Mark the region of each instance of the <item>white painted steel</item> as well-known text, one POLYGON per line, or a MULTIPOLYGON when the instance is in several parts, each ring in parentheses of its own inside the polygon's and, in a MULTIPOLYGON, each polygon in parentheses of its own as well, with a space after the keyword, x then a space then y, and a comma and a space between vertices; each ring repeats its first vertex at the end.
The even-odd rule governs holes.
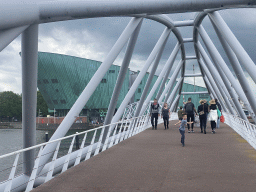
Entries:
POLYGON ((217 34, 220 41, 225 52, 228 57, 236 75, 237 79, 238 79, 245 94, 247 98, 254 113, 255 114, 249 114, 254 118, 252 119, 256 119, 255 117, 256 111, 256 102, 255 97, 252 91, 247 79, 244 74, 243 70, 236 56, 233 51, 223 37, 218 29, 212 21, 216 34, 217 34))
MULTIPOLYGON (((117 41, 110 51, 103 63, 100 66, 89 82, 86 87, 80 95, 68 113, 55 132, 52 136, 50 140, 54 140, 64 136, 70 128, 73 123, 80 112, 90 98, 93 93, 109 68, 113 63, 116 58, 126 43, 133 32, 139 24, 141 20, 141 18, 132 18, 131 20, 117 41)), ((49 151, 52 151, 53 148, 56 148, 56 143, 52 143, 54 144, 48 145, 44 148, 43 153, 48 154, 49 151)), ((43 157, 40 163, 41 164, 45 164, 45 163, 49 158, 51 154, 43 156, 43 157)))
POLYGON ((90 157, 92 152, 92 148, 95 140, 96 134, 98 130, 96 130, 95 129, 94 134, 89 147, 88 150, 88 152, 87 152, 85 160, 88 160, 90 157))
MULTIPOLYGON (((156 99, 159 100, 159 97, 160 99, 162 93, 165 86, 165 84, 168 78, 169 78, 170 72, 172 68, 176 58, 179 51, 179 43, 177 43, 172 52, 167 62, 166 61, 166 65, 168 65, 168 66, 167 70, 162 69, 164 70, 164 76, 160 87, 157 94, 156 99)), ((150 98, 147 99, 151 100, 151 96, 150 98)))
POLYGON ((10 192, 11 190, 12 182, 15 175, 16 170, 18 161, 20 154, 21 153, 18 153, 15 158, 12 169, 11 170, 9 177, 7 181, 7 185, 5 189, 4 188, 4 192, 10 192))
MULTIPOLYGON (((181 70, 181 77, 179 81, 182 85, 184 79, 185 65, 185 59, 200 59, 200 53, 196 51, 197 56, 189 56, 185 57, 184 43, 193 42, 197 43, 197 38, 194 33, 194 38, 182 38, 176 27, 193 26, 198 27, 194 20, 182 21, 173 22, 170 18, 165 15, 151 15, 154 14, 194 11, 202 11, 206 9, 210 17, 219 29, 224 32, 224 37, 238 57, 239 61, 248 67, 249 65, 251 71, 251 66, 256 69, 255 65, 241 46, 218 13, 211 13, 210 8, 228 8, 236 5, 240 5, 250 7, 256 3, 256 1, 242 0, 208 0, 204 1, 188 0, 171 1, 169 0, 150 0, 136 1, 132 0, 114 1, 101 1, 80 0, 76 1, 56 1, 50 2, 44 1, 20 2, 0 2, 0 39, 2 43, 0 46, 0 51, 24 30, 30 29, 37 24, 57 21, 106 16, 125 16, 145 17, 166 25, 168 32, 173 31, 178 41, 177 48, 181 48, 182 65, 177 70, 181 70), (242 58, 245 53, 246 57, 242 58)), ((81 160, 90 158, 92 151, 96 156, 101 149, 104 150, 150 127, 149 120, 150 98, 144 102, 141 114, 145 115, 134 119, 135 112, 138 108, 138 103, 127 106, 131 94, 133 94, 144 75, 140 76, 133 88, 135 90, 128 92, 122 105, 112 121, 118 123, 115 123, 92 130, 94 133, 90 146, 84 147, 86 136, 88 131, 71 136, 63 137, 82 108, 86 103, 102 78, 117 56, 135 29, 141 22, 143 18, 133 18, 124 31, 112 49, 103 63, 70 111, 67 118, 64 121, 49 142, 1 156, 0 159, 12 155, 16 155, 14 165, 16 165, 21 152, 25 154, 37 148, 40 148, 33 170, 30 169, 31 163, 25 165, 27 172, 32 172, 29 178, 24 175, 14 177, 16 168, 12 168, 8 183, 0 184, 0 191, 7 191, 12 188, 29 191, 33 188, 34 183, 42 183, 49 180, 53 174, 57 174, 71 166, 79 164, 81 160), (56 160, 61 141, 68 138, 73 138, 67 155, 56 160), (85 134, 79 150, 72 152, 75 136, 85 134), (94 143, 96 136, 96 132, 101 129, 101 133, 98 142, 94 143), (107 139, 104 142, 104 130, 107 130, 107 139), (48 159, 54 153, 51 163, 47 163, 48 159), (39 171, 41 175, 47 175, 46 179, 38 176, 39 171), (22 182, 28 183, 27 187, 22 188, 22 182), (114 131, 106 128, 115 127, 114 131), (117 127, 121 126, 117 134, 117 127), (122 115, 122 121, 118 121, 122 115), (10 184, 11 177, 13 185, 10 184)), ((231 124, 246 138, 255 146, 256 135, 255 132, 255 126, 247 122, 232 115, 227 114, 227 123, 231 124)), ((166 101, 171 94, 172 100, 175 94, 170 92, 177 77, 175 72, 163 93, 159 91, 160 100, 162 100, 169 88, 166 101)), ((149 58, 143 72, 147 71, 148 68, 155 57, 164 41, 156 44, 155 52, 149 58)), ((208 81, 206 84, 210 87, 211 97, 215 94, 219 99, 228 95, 225 91, 221 94, 212 88, 208 81)), ((172 104, 171 109, 173 111, 177 105, 181 93, 181 86, 176 86, 174 93, 179 89, 179 93, 172 104)), ((163 76, 166 71, 163 70, 154 86, 158 86, 163 76)), ((177 119, 177 113, 171 113, 170 119, 177 119)), ((222 75, 216 84, 221 84, 220 80, 227 78, 222 75)), ((27 54, 22 54, 23 59, 29 60, 27 54)), ((37 54, 33 54, 31 61, 35 60, 37 54)), ((255 82, 256 77, 254 73, 251 76, 255 82)), ((26 45, 24 51, 30 50, 26 45)), ((172 65, 167 65, 168 61, 165 66, 166 69, 172 65)), ((31 75, 36 76, 35 71, 31 75)), ((238 94, 242 94, 237 88, 238 94)), ((161 39, 166 41, 167 37, 161 39)), ((25 91, 24 94, 29 93, 29 91, 25 91)), ((30 42, 34 43, 36 41, 32 40, 30 42)), ((159 124, 163 121, 159 119, 159 124)), ((208 75, 209 80, 212 77, 208 75)), ((33 119, 29 125, 32 125, 33 119)), ((31 153, 28 157, 32 157, 31 153)), ((168 77, 169 73, 165 75, 168 77)))
POLYGON ((175 96, 179 88, 182 86, 183 78, 181 77, 177 82, 177 83, 174 88, 169 97, 168 98, 167 103, 169 107, 171 102, 172 103, 175 96))
POLYGON ((35 180, 37 175, 37 172, 39 164, 43 149, 43 146, 41 146, 37 157, 36 158, 34 165, 34 168, 33 169, 27 185, 25 192, 28 192, 32 190, 34 185, 35 180))
POLYGON ((245 104, 246 108, 253 113, 251 107, 250 107, 247 99, 240 85, 237 80, 236 80, 220 54, 208 35, 202 25, 200 26, 199 27, 199 32, 210 55, 215 64, 215 66, 217 70, 217 74, 220 74, 222 80, 228 90, 239 113, 240 117, 241 117, 245 120, 247 120, 247 118, 244 113, 240 104, 238 101, 238 98, 237 93, 238 94, 240 98, 245 104), (232 82, 232 87, 231 85, 232 82), (237 95, 235 92, 236 91, 237 95))
POLYGON ((180 47, 180 45, 181 44, 177 43, 171 54, 163 68, 155 83, 152 88, 145 101, 143 104, 140 114, 140 116, 143 114, 147 107, 153 95, 157 89, 159 84, 161 83, 161 81, 163 78, 167 70, 168 72, 170 67, 171 69, 172 67, 174 62, 174 58, 175 59, 180 47))
POLYGON ((76 158, 74 166, 78 165, 80 162, 82 154, 82 150, 84 147, 85 141, 87 137, 87 133, 85 133, 85 134, 82 141, 79 151, 76 158))
POLYGON ((225 22, 222 18, 220 14, 218 12, 208 13, 209 16, 215 24, 216 26, 219 30, 224 38, 236 55, 241 64, 245 67, 247 71, 250 75, 251 77, 254 81, 256 84, 256 74, 255 76, 256 67, 255 63, 252 60, 248 54, 244 49, 233 33, 225 22))
POLYGON ((184 38, 183 41, 183 43, 187 43, 194 42, 194 39, 192 38, 184 38))
POLYGON ((73 136, 73 138, 71 142, 71 144, 69 148, 68 153, 66 156, 66 161, 65 159, 64 165, 62 169, 62 172, 61 173, 65 172, 67 170, 70 158, 70 155, 72 152, 73 147, 75 139, 75 136, 73 136))
POLYGON ((114 123, 118 121, 122 115, 125 109, 135 92, 141 81, 142 80, 151 64, 160 50, 162 46, 162 45, 168 37, 171 31, 171 29, 166 28, 163 32, 161 36, 156 44, 148 58, 139 74, 133 83, 131 87, 125 97, 118 109, 116 113, 112 119, 112 123, 114 123))
POLYGON ((202 91, 198 92, 181 92, 181 95, 188 95, 201 94, 207 94, 210 92, 206 91, 202 91))
POLYGON ((193 60, 198 58, 195 56, 186 56, 186 58, 184 59, 189 60, 193 60))
POLYGON ((56 161, 59 150, 60 145, 61 141, 59 141, 53 156, 51 164, 49 167, 49 170, 46 177, 45 182, 46 182, 52 179, 53 172, 55 164, 55 160, 56 161))
POLYGON ((169 81, 161 95, 160 99, 159 97, 159 102, 161 103, 165 96, 165 95, 170 88, 171 90, 173 86, 175 81, 176 81, 178 75, 184 62, 183 60, 180 60, 173 73, 170 79, 169 80, 169 81))
POLYGON ((203 75, 200 73, 196 73, 198 74, 185 74, 184 77, 201 77, 203 75))
POLYGON ((194 24, 194 20, 187 20, 183 21, 175 21, 174 24, 175 27, 180 27, 193 26, 194 24))
POLYGON ((226 124, 236 131, 239 135, 241 135, 255 150, 256 148, 256 126, 253 124, 252 124, 247 121, 245 121, 242 119, 227 113, 224 113, 225 120, 225 124, 226 124))

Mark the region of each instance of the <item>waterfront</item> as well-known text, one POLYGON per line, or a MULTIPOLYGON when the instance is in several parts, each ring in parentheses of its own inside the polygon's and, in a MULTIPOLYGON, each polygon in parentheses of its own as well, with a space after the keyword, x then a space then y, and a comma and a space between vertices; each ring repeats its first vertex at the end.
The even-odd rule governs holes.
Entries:
MULTIPOLYGON (((22 149, 22 129, 0 129, 0 155, 2 155, 16 151, 22 149)), ((0 159, 0 182, 6 179, 7 179, 10 168, 13 164, 15 156, 13 156, 8 158, 0 159)), ((36 143, 39 144, 45 142, 45 130, 37 130, 36 133, 36 143)), ((72 129, 71 131, 70 129, 66 135, 70 135, 75 133, 85 131, 83 130, 78 130, 72 129)), ((49 136, 49 140, 50 138, 54 132, 54 130, 48 130, 49 136)), ((22 170, 22 166, 20 165, 18 169, 18 173, 22 170)), ((70 139, 66 141, 67 143, 67 148, 69 145, 70 139)), ((23 158, 19 158, 19 162, 21 162, 23 158)), ((67 151, 65 150, 61 151, 62 151, 62 153, 67 151)))

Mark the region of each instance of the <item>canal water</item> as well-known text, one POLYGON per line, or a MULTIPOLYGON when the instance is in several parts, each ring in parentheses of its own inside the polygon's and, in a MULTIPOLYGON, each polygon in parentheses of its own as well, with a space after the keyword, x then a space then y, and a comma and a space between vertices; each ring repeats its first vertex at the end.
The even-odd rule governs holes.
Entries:
MULTIPOLYGON (((22 149, 22 129, 0 129, 0 155, 2 155, 16 151, 22 149)), ((10 168, 12 167, 14 160, 15 156, 8 158, 0 159, 0 182, 7 179, 10 172, 10 168)), ((37 130, 36 133, 36 142, 37 144, 44 143, 45 141, 45 130, 37 130)), ((77 132, 81 132, 85 130, 78 129, 80 130, 69 130, 66 136, 71 135, 77 132)), ((49 136, 49 140, 52 135, 53 135, 54 131, 52 130, 48 130, 49 136)), ((66 148, 68 148, 70 144, 70 138, 68 142, 67 140, 67 144, 66 148)), ((20 165, 18 169, 19 172, 22 171, 22 165, 20 165)), ((64 153, 65 151, 65 154, 67 150, 61 150, 60 152, 64 153)), ((22 161, 22 157, 20 157, 18 162, 22 161)))

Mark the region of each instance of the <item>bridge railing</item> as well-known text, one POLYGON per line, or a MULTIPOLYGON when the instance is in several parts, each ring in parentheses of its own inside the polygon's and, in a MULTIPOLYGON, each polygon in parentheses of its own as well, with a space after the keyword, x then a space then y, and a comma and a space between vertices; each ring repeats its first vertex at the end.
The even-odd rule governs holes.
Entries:
POLYGON ((233 130, 234 130, 242 137, 255 149, 256 149, 256 125, 255 125, 235 116, 231 114, 227 113, 223 112, 225 119, 225 124, 229 125, 233 130))
MULTIPOLYGON (((71 135, 55 140, 44 143, 28 148, 20 150, 4 155, 0 156, 0 163, 5 163, 5 165, 9 164, 9 167, 6 167, 0 171, 1 178, 0 191, 30 191, 35 187, 52 179, 54 175, 65 172, 69 168, 77 165, 81 162, 86 160, 132 136, 137 134, 146 129, 151 127, 149 114, 135 118, 125 119, 110 125, 103 126, 71 135), (25 163, 22 157, 25 152, 36 149, 36 156, 32 173, 26 173, 22 172, 22 165, 25 163), (57 146, 55 150, 50 152, 51 156, 50 160, 44 165, 40 165, 40 160, 42 157, 42 151, 45 146, 51 143, 57 143, 57 146), (102 143, 103 133, 106 127, 113 125, 114 129, 109 133, 104 143, 102 143), (43 167, 39 173, 40 166, 43 167)), ((173 120, 177 119, 177 113, 172 113, 169 120, 173 120)), ((160 119, 158 123, 162 123, 162 119, 160 119)))

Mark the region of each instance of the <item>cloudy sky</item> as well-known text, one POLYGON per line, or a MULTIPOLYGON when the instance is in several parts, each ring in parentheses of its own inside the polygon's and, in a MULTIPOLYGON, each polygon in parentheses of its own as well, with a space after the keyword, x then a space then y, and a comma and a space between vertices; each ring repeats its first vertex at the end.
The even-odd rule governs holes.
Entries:
MULTIPOLYGON (((126 26, 131 18, 127 17, 113 17, 111 18, 94 18, 43 24, 39 25, 39 51, 56 53, 103 61, 107 54, 126 26)), ((256 13, 255 9, 241 9, 237 10, 224 10, 220 12, 222 16, 250 56, 255 63, 256 61, 256 18, 256 13)), ((0 92, 5 91, 12 91, 19 94, 22 92, 21 85, 21 60, 19 53, 21 50, 21 39, 20 36, 0 53, 0 92)), ((130 70, 140 70, 145 62, 165 27, 157 22, 145 19, 143 23, 130 66, 130 70)), ((159 66, 157 70, 158 74, 170 55, 177 41, 173 34, 171 34, 167 44, 159 66)), ((223 56, 228 65, 228 61, 218 41, 215 33, 208 18, 203 21, 203 24, 211 38, 223 56)), ((194 19, 196 13, 187 13, 183 14, 169 14, 168 16, 175 21, 194 19)), ((193 65, 195 65, 195 73, 200 72, 196 60, 186 62, 186 73, 193 73, 193 65)), ((192 37, 192 27, 182 27, 181 32, 184 38, 192 37)), ((185 45, 186 53, 189 56, 195 55, 192 42, 185 45)), ((113 64, 121 65, 124 54, 125 46, 123 50, 113 64)), ((196 85, 204 86, 201 78, 196 78, 196 85)), ((186 78, 185 82, 193 83, 193 78, 186 78)), ((181 57, 179 53, 175 64, 176 66, 181 57)), ((255 87, 255 85, 250 79, 250 84, 255 87)))

